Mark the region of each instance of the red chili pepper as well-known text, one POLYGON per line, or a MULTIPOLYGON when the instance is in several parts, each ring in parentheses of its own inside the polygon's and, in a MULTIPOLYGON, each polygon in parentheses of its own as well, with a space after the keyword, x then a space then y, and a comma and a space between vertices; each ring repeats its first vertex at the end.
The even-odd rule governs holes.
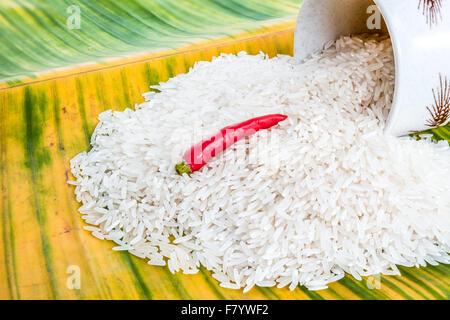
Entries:
POLYGON ((178 174, 191 173, 199 170, 213 157, 223 151, 228 147, 244 137, 249 136, 260 130, 269 128, 286 119, 287 116, 279 114, 273 114, 250 119, 241 123, 225 127, 209 139, 204 140, 190 148, 183 156, 183 161, 177 164, 175 168, 178 174))

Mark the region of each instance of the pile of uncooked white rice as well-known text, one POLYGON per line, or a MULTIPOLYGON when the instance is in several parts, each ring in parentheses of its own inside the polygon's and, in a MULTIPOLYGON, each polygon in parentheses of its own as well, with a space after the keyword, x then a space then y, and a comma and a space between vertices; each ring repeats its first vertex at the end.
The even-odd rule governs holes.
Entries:
POLYGON ((256 285, 294 288, 300 284, 312 289, 321 289, 348 273, 359 279, 363 276, 377 274, 400 274, 396 265, 411 266, 450 262, 450 150, 447 142, 434 143, 384 135, 383 130, 392 99, 394 83, 394 64, 390 40, 343 37, 300 65, 287 55, 270 59, 264 55, 222 55, 211 62, 198 62, 189 73, 178 76, 156 87, 160 92, 145 93, 146 103, 122 112, 106 111, 99 116, 100 121, 92 137, 92 150, 77 155, 71 162, 77 200, 83 204, 79 210, 87 224, 95 225, 85 228, 98 238, 112 240, 119 245, 114 250, 127 250, 154 265, 167 265, 172 272, 196 273, 200 265, 205 266, 224 287, 249 289, 256 285), (287 114, 289 118, 270 130, 262 131, 238 143, 198 172, 191 175, 178 176, 173 168, 187 148, 228 125, 271 113, 287 114))

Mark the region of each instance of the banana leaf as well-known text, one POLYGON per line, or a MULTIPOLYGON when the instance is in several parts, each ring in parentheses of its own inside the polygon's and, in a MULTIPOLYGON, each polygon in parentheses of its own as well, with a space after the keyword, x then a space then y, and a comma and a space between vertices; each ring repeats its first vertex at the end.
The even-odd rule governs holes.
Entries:
MULTIPOLYGON (((254 0, 234 1, 102 1, 8 1, 0 3, 0 38, 8 48, 0 51, 0 80, 4 85, 0 91, 0 299, 448 299, 450 295, 450 268, 446 265, 428 266, 424 269, 399 267, 403 276, 366 277, 360 282, 350 276, 330 285, 328 290, 310 291, 300 286, 294 290, 256 287, 245 294, 241 291, 221 288, 205 268, 195 275, 171 274, 167 267, 155 267, 128 253, 113 251, 114 243, 98 240, 82 229, 84 224, 77 211, 79 205, 74 199, 73 188, 65 183, 70 178, 69 159, 89 147, 90 136, 97 123, 97 115, 106 109, 121 110, 144 101, 141 94, 148 91, 150 86, 187 71, 196 61, 209 60, 221 53, 235 53, 244 50, 254 55, 262 51, 271 56, 278 54, 292 54, 295 18, 299 5, 299 1, 258 1, 254 0), (87 16, 82 19, 82 33, 69 35, 57 13, 63 13, 71 3, 78 3, 87 16), (96 62, 84 69, 74 65, 78 63, 96 62), (157 54, 150 53, 160 48, 154 39, 165 39, 157 54), (54 70, 61 67, 68 67, 64 72, 54 70), (272 20, 287 17, 292 20, 272 20), (236 26, 227 30, 229 24, 236 26), (112 57, 121 59, 107 60, 112 57)), ((446 126, 432 131, 436 138, 450 140, 450 130, 446 126)))

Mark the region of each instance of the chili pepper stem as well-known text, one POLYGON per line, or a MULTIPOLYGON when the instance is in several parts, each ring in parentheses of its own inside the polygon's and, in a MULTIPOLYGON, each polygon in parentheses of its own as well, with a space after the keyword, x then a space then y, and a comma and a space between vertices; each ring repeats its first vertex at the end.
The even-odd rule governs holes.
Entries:
POLYGON ((192 171, 189 165, 187 165, 184 161, 175 165, 175 169, 176 171, 179 175, 183 175, 184 173, 191 174, 192 172, 192 171))

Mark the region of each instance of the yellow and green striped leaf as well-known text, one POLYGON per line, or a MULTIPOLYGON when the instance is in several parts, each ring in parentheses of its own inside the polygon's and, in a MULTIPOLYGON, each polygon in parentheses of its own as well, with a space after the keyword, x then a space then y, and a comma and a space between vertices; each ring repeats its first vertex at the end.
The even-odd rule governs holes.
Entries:
MULTIPOLYGON (((194 275, 171 274, 167 268, 150 266, 146 262, 127 253, 112 251, 113 243, 98 240, 82 229, 84 224, 77 213, 78 203, 74 200, 73 189, 65 183, 70 178, 69 161, 73 156, 89 147, 89 138, 97 122, 97 115, 107 109, 122 110, 144 101, 141 95, 150 86, 189 69, 196 61, 207 60, 223 52, 234 53, 244 50, 252 54, 262 51, 272 56, 279 54, 292 54, 294 23, 299 1, 290 0, 194 1, 69 1, 7 0, 0 3, 0 37, 10 48, 0 51, 0 81, 4 83, 0 93, 0 299, 384 299, 450 299, 450 269, 447 265, 429 266, 425 268, 399 268, 403 276, 382 276, 380 286, 373 287, 371 277, 358 281, 349 276, 331 285, 329 289, 315 292, 299 287, 292 292, 287 289, 255 288, 247 293, 221 288, 205 269, 194 275), (82 25, 83 33, 71 36, 64 30, 65 18, 56 18, 56 12, 62 14, 72 2, 79 3, 87 19, 82 25), (78 271, 81 277, 81 288, 71 287, 71 276, 78 271), (97 62, 85 68, 74 67, 75 62, 97 62), (159 44, 163 49, 159 52, 154 39, 166 39, 159 44), (106 62, 108 57, 128 56, 106 62), (64 71, 54 71, 60 67, 69 67, 64 71)), ((448 127, 433 130, 436 136, 450 141, 450 131, 448 127)))
POLYGON ((114 58, 127 58, 131 61, 137 57, 145 58, 161 51, 175 50, 181 47, 199 43, 199 41, 217 39, 236 35, 256 28, 294 20, 300 6, 301 0, 204 0, 200 1, 188 0, 129 0, 125 1, 99 0, 94 1, 88 0, 1 0, 0 5, 0 42, 2 46, 0 53, 0 81, 10 86, 26 83, 37 76, 58 72, 65 74, 65 67, 71 67, 75 65, 83 71, 90 70, 100 63, 110 62, 114 58), (75 19, 79 19, 79 24, 74 24, 75 19))

